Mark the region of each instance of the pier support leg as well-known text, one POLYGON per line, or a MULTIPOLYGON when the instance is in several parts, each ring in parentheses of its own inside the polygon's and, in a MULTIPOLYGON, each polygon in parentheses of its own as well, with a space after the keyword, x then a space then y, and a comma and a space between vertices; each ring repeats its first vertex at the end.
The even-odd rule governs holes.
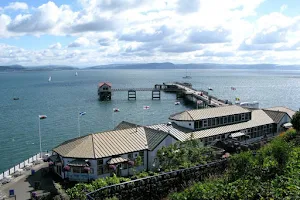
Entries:
POLYGON ((160 90, 152 90, 152 100, 160 100, 160 94, 161 96, 160 90))
POLYGON ((128 90, 128 100, 136 100, 136 91, 134 90, 128 90))

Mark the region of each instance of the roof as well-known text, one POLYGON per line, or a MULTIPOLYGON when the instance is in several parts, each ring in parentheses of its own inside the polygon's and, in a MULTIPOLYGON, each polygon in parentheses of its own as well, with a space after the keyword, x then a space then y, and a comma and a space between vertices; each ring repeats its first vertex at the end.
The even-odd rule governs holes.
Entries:
POLYGON ((127 158, 117 157, 115 158, 111 158, 108 162, 107 160, 107 164, 111 165, 112 164, 116 164, 126 162, 129 160, 127 158))
POLYGON ((114 129, 114 130, 118 130, 130 128, 136 128, 136 126, 140 126, 139 125, 132 123, 124 121, 120 122, 114 129))
POLYGON ((274 122, 263 110, 253 110, 252 113, 252 119, 246 122, 239 123, 235 124, 218 127, 199 131, 192 132, 194 133, 194 137, 195 139, 209 137, 226 133, 235 132, 249 128, 255 127, 263 125, 275 123, 274 122))
MULTIPOLYGON (((152 150, 159 144, 167 137, 168 133, 147 128, 148 127, 141 127, 129 128, 120 129, 98 133, 96 133, 66 141, 53 149, 56 152, 60 155, 64 157, 77 158, 98 158, 109 157, 115 155, 119 155, 131 152, 139 151, 144 150, 152 150)), ((130 124, 132 123, 125 122, 121 124, 130 124)))
POLYGON ((155 149, 168 135, 169 134, 163 131, 150 129, 151 128, 144 127, 145 132, 148 143, 148 149, 151 150, 155 149))
POLYGON ((268 110, 277 111, 284 112, 288 114, 291 119, 295 113, 295 111, 290 109, 286 107, 279 106, 277 107, 273 107, 264 109, 264 110, 268 110))
POLYGON ((211 108, 201 109, 192 110, 186 111, 172 115, 169 118, 169 119, 177 121, 192 121, 210 118, 219 117, 224 116, 237 114, 250 112, 251 111, 247 109, 236 105, 231 105, 229 106, 224 106, 211 108))
POLYGON ((177 125, 174 123, 170 124, 172 125, 168 125, 164 123, 163 124, 159 124, 147 126, 149 128, 159 131, 163 131, 171 135, 175 138, 180 141, 184 141, 190 137, 190 135, 186 133, 191 132, 191 130, 186 128, 182 128, 177 125))
POLYGON ((268 110, 264 110, 264 111, 269 117, 273 119, 274 122, 278 124, 281 120, 287 113, 278 111, 268 110))
POLYGON ((107 85, 111 87, 113 85, 111 83, 107 82, 100 82, 98 85, 98 87, 102 87, 103 85, 107 85))

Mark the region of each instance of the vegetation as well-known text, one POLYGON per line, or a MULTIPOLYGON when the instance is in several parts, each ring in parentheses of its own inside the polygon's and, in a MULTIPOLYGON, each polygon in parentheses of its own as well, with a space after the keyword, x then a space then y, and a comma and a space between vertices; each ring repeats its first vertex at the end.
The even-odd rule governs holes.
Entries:
POLYGON ((295 128, 299 133, 300 129, 300 111, 297 111, 293 116, 291 122, 293 126, 293 128, 295 128))
POLYGON ((79 183, 75 185, 75 186, 71 188, 66 190, 66 192, 72 200, 73 199, 86 199, 86 193, 88 193, 98 189, 106 186, 111 185, 117 184, 123 182, 130 181, 130 178, 118 177, 114 174, 112 177, 101 178, 96 180, 89 184, 87 183, 79 183))
POLYGON ((205 164, 210 161, 214 159, 216 155, 215 154, 213 149, 211 148, 205 147, 204 148, 202 143, 197 140, 191 140, 193 139, 182 142, 178 142, 172 145, 166 147, 162 147, 159 151, 158 149, 157 156, 159 160, 160 166, 164 171, 166 171, 175 170, 181 168, 186 168, 200 164, 205 164))
POLYGON ((249 151, 234 155, 230 158, 228 170, 222 177, 215 178, 211 178, 204 182, 196 184, 182 192, 170 195, 170 199, 175 200, 192 199, 201 199, 205 200, 212 199, 220 200, 241 199, 253 200, 260 199, 300 199, 300 147, 297 141, 297 135, 295 130, 290 129, 260 149, 256 152, 249 151))

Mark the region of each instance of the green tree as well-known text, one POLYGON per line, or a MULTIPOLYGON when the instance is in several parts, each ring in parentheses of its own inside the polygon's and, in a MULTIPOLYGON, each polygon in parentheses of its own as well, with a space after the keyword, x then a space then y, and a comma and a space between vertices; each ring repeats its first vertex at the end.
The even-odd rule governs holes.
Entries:
POLYGON ((291 122, 293 126, 293 129, 294 127, 297 131, 298 133, 300 130, 300 111, 297 111, 293 116, 291 122))

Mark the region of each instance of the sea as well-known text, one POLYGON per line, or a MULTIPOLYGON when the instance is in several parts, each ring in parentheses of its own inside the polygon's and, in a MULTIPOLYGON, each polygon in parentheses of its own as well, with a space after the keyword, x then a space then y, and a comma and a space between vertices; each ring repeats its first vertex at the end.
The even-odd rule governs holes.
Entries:
POLYGON ((234 102, 237 97, 242 101, 258 101, 261 108, 277 106, 285 106, 295 110, 299 110, 300 90, 300 71, 226 70, 220 70, 196 69, 187 71, 192 79, 182 79, 186 74, 185 70, 176 69, 161 70, 157 69, 145 70, 127 69, 123 70, 117 69, 106 70, 77 70, 79 76, 75 76, 75 71, 40 71, 6 72, 0 72, 0 173, 34 155, 39 152, 39 129, 41 134, 42 146, 43 151, 49 150, 67 140, 84 135, 113 129, 120 121, 126 121, 146 125, 168 122, 168 118, 171 114, 194 108, 191 104, 181 101, 181 105, 175 105, 176 94, 161 92, 161 100, 152 100, 150 91, 137 92, 137 99, 129 101, 127 97, 127 92, 114 92, 111 101, 99 102, 97 94, 97 86, 99 82, 111 82, 113 88, 152 88, 156 84, 171 82, 191 82, 194 88, 206 90, 210 87, 214 89, 208 93, 221 99, 226 99, 234 102), (47 115, 46 119, 39 121, 39 115, 47 115), (150 106, 149 110, 144 110, 142 106, 150 106), (113 108, 118 108, 121 112, 113 112, 113 108), (86 112, 86 115, 79 116, 79 112, 86 112), (50 75, 52 80, 48 82, 50 75), (235 86, 236 90, 230 88, 235 86), (13 98, 20 98, 14 101, 13 98))

